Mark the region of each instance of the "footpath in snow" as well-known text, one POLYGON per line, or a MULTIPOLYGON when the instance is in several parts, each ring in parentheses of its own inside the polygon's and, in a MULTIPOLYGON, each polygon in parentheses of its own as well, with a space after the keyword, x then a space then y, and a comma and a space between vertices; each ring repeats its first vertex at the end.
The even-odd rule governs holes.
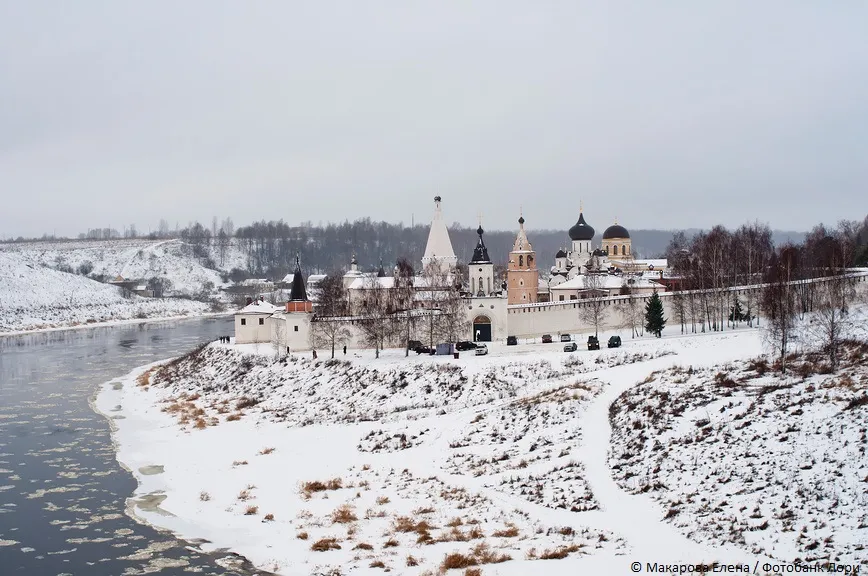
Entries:
MULTIPOLYGON (((95 406, 112 420, 119 460, 131 470, 140 484, 130 503, 134 515, 190 539, 204 539, 204 549, 228 548, 243 555, 263 569, 283 574, 416 574, 434 573, 519 575, 541 570, 546 574, 627 574, 633 563, 727 563, 743 565, 785 560, 762 549, 709 539, 667 518, 664 489, 637 490, 610 469, 610 406, 629 391, 663 371, 685 366, 698 370, 760 355, 759 333, 746 329, 715 334, 679 336, 671 328, 669 338, 626 340, 623 349, 565 354, 558 345, 492 346, 488 357, 409 357, 392 350, 376 361, 367 353, 352 353, 347 360, 273 359, 267 347, 214 344, 162 368, 144 367, 101 388, 95 406)), ((669 489, 678 486, 678 473, 665 478, 669 489)))

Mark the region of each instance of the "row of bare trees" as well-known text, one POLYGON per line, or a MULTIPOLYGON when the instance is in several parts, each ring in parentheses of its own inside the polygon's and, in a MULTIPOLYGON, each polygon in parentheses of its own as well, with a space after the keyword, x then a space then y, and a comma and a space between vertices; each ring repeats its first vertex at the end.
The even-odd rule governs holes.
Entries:
POLYGON ((343 285, 343 276, 339 273, 330 274, 318 284, 316 316, 312 326, 313 347, 330 348, 333 358, 336 346, 347 342, 351 336, 348 319, 357 326, 366 344, 374 349, 376 357, 388 345, 404 345, 405 355, 409 354, 411 340, 415 336, 432 347, 439 342, 456 342, 469 331, 468 321, 460 291, 460 279, 456 273, 429 264, 418 277, 407 259, 399 259, 393 275, 384 279, 372 274, 366 277, 358 300, 351 302, 343 285))
POLYGON ((828 230, 821 225, 814 228, 807 236, 803 245, 787 244, 772 253, 765 277, 761 303, 767 319, 765 334, 767 342, 774 350, 782 372, 786 371, 787 358, 792 340, 800 335, 811 338, 827 356, 832 372, 838 369, 840 345, 849 336, 854 321, 849 312, 851 303, 856 296, 855 278, 847 271, 858 245, 845 222, 835 230, 828 230), (801 324, 804 330, 797 330, 801 324))

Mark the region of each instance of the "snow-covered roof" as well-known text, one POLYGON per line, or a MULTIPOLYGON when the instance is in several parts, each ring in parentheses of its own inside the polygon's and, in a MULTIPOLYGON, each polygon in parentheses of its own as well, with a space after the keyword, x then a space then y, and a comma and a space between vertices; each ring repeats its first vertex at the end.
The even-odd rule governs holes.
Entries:
POLYGON ((658 288, 662 291, 664 287, 658 283, 650 281, 644 278, 628 276, 598 275, 599 281, 598 286, 590 286, 586 281, 589 275, 579 275, 570 280, 552 287, 553 290, 582 290, 596 287, 607 290, 618 289, 626 283, 632 288, 658 288))
POLYGON ((392 288, 394 285, 394 277, 388 276, 381 277, 373 276, 365 276, 354 279, 349 285, 348 290, 359 290, 372 288, 374 283, 381 288, 392 288))
POLYGON ((257 301, 246 306, 237 312, 239 314, 272 314, 275 312, 282 310, 282 307, 263 301, 257 301))
POLYGON ((638 267, 652 267, 652 265, 654 269, 660 269, 665 268, 669 265, 667 259, 636 259, 632 262, 638 267))
MULTIPOLYGON (((353 280, 348 286, 347 290, 358 290, 371 288, 372 281, 377 283, 381 288, 393 288, 395 278, 392 276, 379 277, 367 275, 353 280)), ((424 290, 428 288, 430 284, 428 276, 415 276, 413 279, 413 285, 416 290, 424 290)), ((455 281, 450 274, 445 280, 446 285, 441 288, 446 290, 455 281)))
POLYGON ((146 291, 147 289, 148 288, 144 285, 137 285, 134 290, 139 291, 146 291))

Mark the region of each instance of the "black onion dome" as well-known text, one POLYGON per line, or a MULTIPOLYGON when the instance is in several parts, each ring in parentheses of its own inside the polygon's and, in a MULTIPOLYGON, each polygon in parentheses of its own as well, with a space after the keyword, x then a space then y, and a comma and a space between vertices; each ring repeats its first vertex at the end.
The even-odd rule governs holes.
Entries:
POLYGON ((482 237, 484 231, 480 225, 476 232, 479 236, 478 241, 473 253, 470 263, 490 263, 490 258, 482 237))
POLYGON ((603 239, 611 239, 630 238, 629 232, 621 225, 616 224, 609 227, 605 230, 603 235, 603 239))
POLYGON ((566 252, 562 249, 559 249, 557 253, 556 254, 555 258, 563 258, 567 257, 567 256, 566 252))
POLYGON ((572 241, 589 241, 593 239, 595 233, 594 228, 587 224, 585 221, 582 213, 580 213, 579 219, 575 225, 569 229, 568 233, 572 241))
POLYGON ((522 225, 524 224, 525 220, 522 215, 518 220, 519 224, 522 225))

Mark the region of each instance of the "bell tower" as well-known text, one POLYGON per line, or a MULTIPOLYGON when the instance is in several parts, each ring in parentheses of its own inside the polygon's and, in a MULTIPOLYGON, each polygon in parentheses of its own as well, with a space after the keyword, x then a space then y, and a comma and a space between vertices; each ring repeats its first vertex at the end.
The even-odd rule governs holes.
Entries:
POLYGON ((528 304, 537 302, 537 295, 539 284, 539 274, 536 262, 535 252, 527 238, 524 228, 524 219, 522 215, 518 220, 520 228, 512 250, 509 255, 509 260, 507 270, 507 288, 508 304, 528 304))
POLYGON ((497 288, 494 282, 494 268, 493 263, 490 259, 483 238, 484 231, 481 225, 481 216, 480 223, 477 229, 478 241, 468 266, 469 281, 471 296, 475 297, 480 296, 490 296, 497 288))

